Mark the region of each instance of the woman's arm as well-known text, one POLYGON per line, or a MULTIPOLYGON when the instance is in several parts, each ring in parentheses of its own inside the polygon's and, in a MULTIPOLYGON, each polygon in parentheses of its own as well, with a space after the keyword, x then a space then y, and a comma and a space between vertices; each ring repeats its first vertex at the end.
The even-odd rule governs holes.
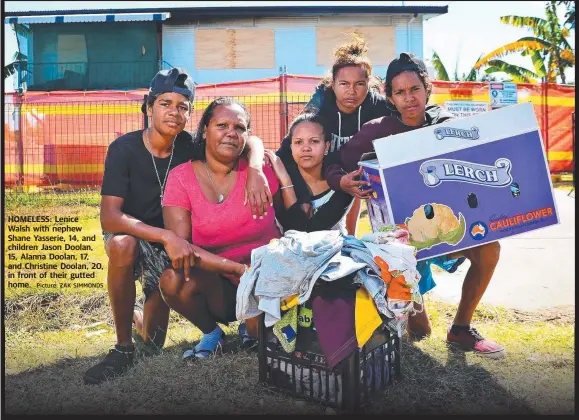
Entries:
POLYGON ((305 227, 307 223, 308 218, 297 199, 295 192, 295 188, 293 185, 293 180, 289 175, 280 157, 279 157, 271 151, 266 150, 266 163, 271 166, 280 185, 278 192, 274 196, 274 206, 276 213, 276 217, 282 226, 284 231, 291 230, 305 231, 305 227))
POLYGON ((252 213, 255 217, 267 214, 268 204, 273 206, 272 196, 267 179, 262 170, 264 161, 264 149, 263 142, 256 136, 249 136, 247 141, 249 166, 248 174, 245 191, 244 204, 250 203, 252 213))
POLYGON ((271 150, 266 150, 265 152, 267 160, 267 164, 271 166, 279 183, 279 191, 281 191, 280 197, 283 201, 284 208, 287 209, 294 205, 297 201, 297 199, 292 181, 281 159, 271 150))
POLYGON ((354 198, 350 195, 339 191, 335 191, 331 198, 324 204, 317 209, 317 210, 308 221, 306 232, 311 232, 330 229, 338 223, 347 213, 354 198))
POLYGON ((350 140, 341 147, 338 153, 333 157, 329 156, 329 160, 324 175, 330 187, 336 191, 342 191, 359 198, 364 199, 369 198, 373 190, 369 189, 362 191, 359 189, 364 186, 370 186, 369 182, 359 180, 359 176, 362 172, 358 165, 360 159, 364 153, 372 152, 374 150, 372 141, 377 138, 377 131, 379 128, 379 123, 372 122, 364 125, 359 132, 354 135, 350 140))
MULTIPOLYGON (((279 208, 276 207, 276 217, 283 228, 284 232, 289 230, 293 230, 305 232, 307 231, 309 220, 309 215, 304 210, 305 204, 301 204, 298 201, 288 208, 283 207, 283 205, 279 208)), ((311 210, 311 206, 308 203, 308 205, 311 210)))
MULTIPOLYGON (((215 272, 227 275, 241 276, 245 271, 245 266, 241 264, 209 252, 193 244, 192 243, 191 247, 195 250, 196 256, 194 263, 189 265, 194 265, 206 271, 215 272)), ((191 226, 191 212, 181 207, 165 206, 163 209, 163 215, 165 226, 181 238, 191 242, 192 229, 191 226)), ((188 278, 189 266, 183 266, 187 280, 188 278)))
POLYGON ((324 178, 332 189, 336 191, 340 191, 340 181, 343 176, 348 173, 342 168, 340 158, 340 152, 336 152, 332 153, 325 157, 324 162, 324 178))
POLYGON ((318 208, 316 212, 306 212, 301 203, 297 202, 290 208, 278 211, 276 208, 276 216, 284 231, 291 230, 295 230, 305 232, 312 232, 330 229, 340 221, 348 211, 353 200, 353 197, 345 193, 335 191, 327 203, 318 208))

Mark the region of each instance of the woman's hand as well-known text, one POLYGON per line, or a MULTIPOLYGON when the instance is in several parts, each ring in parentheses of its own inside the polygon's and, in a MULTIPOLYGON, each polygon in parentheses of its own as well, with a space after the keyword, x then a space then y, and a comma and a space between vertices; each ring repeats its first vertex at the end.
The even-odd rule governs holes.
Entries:
POLYGON ((222 273, 222 276, 228 279, 234 286, 238 286, 239 285, 241 276, 245 273, 247 269, 245 264, 238 264, 239 266, 237 272, 233 274, 234 273, 222 273))
POLYGON ((244 201, 244 205, 250 204, 252 213, 254 217, 258 216, 261 218, 267 214, 268 203, 271 207, 273 204, 273 200, 267 179, 262 169, 253 168, 249 167, 248 170, 248 174, 245 191, 244 201))
POLYGON ((271 150, 265 150, 264 156, 265 163, 270 166, 273 170, 279 183, 280 188, 277 193, 275 199, 275 211, 278 212, 284 209, 288 209, 296 203, 297 199, 291 178, 288 173, 282 160, 271 150))
POLYGON ((186 281, 189 281, 189 268, 195 266, 200 258, 199 254, 195 250, 194 246, 186 240, 179 237, 171 231, 167 231, 163 238, 163 244, 168 256, 172 262, 173 269, 178 269, 183 268, 186 281))
POLYGON ((308 219, 311 219, 313 216, 313 209, 311 203, 302 203, 301 206, 302 210, 308 219))
POLYGON ((265 164, 269 165, 273 169, 274 173, 280 184, 280 186, 284 186, 291 185, 292 183, 291 179, 282 161, 273 151, 269 150, 265 150, 265 164))
POLYGON ((248 176, 245 189, 244 206, 249 202, 251 206, 251 211, 255 219, 258 215, 261 218, 267 214, 268 201, 270 206, 274 204, 266 176, 263 172, 264 154, 263 142, 256 136, 249 136, 247 143, 249 150, 248 160, 249 160, 248 176))
POLYGON ((343 176, 340 180, 340 187, 344 192, 361 199, 367 199, 371 198, 373 191, 371 188, 361 190, 364 187, 372 185, 368 182, 363 180, 356 180, 355 178, 360 176, 364 168, 361 167, 357 170, 349 173, 343 176))

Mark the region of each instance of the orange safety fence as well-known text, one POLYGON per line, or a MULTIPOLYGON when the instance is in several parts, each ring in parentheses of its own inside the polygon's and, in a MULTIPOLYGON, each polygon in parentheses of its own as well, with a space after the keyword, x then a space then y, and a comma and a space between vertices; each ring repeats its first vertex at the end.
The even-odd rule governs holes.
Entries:
MULTIPOLYGON (((144 117, 140 110, 146 89, 129 91, 90 91, 28 92, 21 97, 15 94, 6 94, 4 100, 4 158, 5 186, 9 188, 17 186, 68 189, 97 187, 101 185, 107 146, 118 136, 144 127, 144 117)), ((278 77, 249 81, 202 85, 197 86, 193 112, 186 130, 195 131, 202 112, 213 99, 220 96, 233 96, 245 104, 250 111, 252 133, 263 139, 266 148, 276 149, 291 122, 303 108, 321 79, 317 77, 296 75, 285 75, 278 77)), ((573 167, 573 149, 572 116, 574 109, 574 87, 551 84, 518 84, 518 102, 531 101, 534 105, 548 157, 551 172, 571 171, 573 167)), ((430 102, 444 105, 448 100, 461 100, 490 102, 488 83, 435 81, 430 102)))

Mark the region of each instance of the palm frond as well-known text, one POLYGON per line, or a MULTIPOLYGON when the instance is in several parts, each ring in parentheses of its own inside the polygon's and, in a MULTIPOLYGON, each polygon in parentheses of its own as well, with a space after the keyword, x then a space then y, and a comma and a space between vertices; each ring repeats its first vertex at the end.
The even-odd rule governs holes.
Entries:
POLYGON ((475 63, 474 68, 478 70, 483 65, 487 65, 491 61, 502 57, 510 53, 521 52, 525 50, 541 50, 545 49, 547 44, 543 40, 536 38, 531 38, 527 39, 523 39, 507 44, 492 51, 480 59, 475 63))
POLYGON ((27 61, 27 56, 19 51, 16 51, 11 59, 15 62, 27 61))
POLYGON ((575 56, 572 50, 570 49, 564 49, 566 50, 562 50, 560 55, 563 60, 570 66, 574 66, 575 64, 575 56))
POLYGON ((12 28, 16 34, 26 38, 31 32, 30 28, 27 25, 18 23, 14 24, 15 23, 11 24, 12 28))
POLYGON ((516 27, 525 28, 532 31, 536 35, 540 37, 545 37, 545 35, 548 31, 547 21, 543 19, 535 17, 527 17, 510 15, 500 17, 500 22, 506 24, 511 25, 516 27))
POLYGON ((535 37, 522 37, 516 42, 522 42, 537 43, 542 44, 542 48, 544 49, 548 49, 552 47, 552 43, 547 40, 535 37))
POLYGON ((530 55, 534 68, 535 68, 535 72, 538 77, 545 77, 546 73, 544 62, 544 58, 539 51, 533 50, 535 51, 528 51, 529 56, 530 55))
MULTIPOLYGON (((473 67, 469 73, 464 79, 464 81, 476 81, 477 79, 477 69, 476 69, 473 67)), ((482 57, 482 53, 477 60, 476 62, 478 62, 482 57)))
POLYGON ((569 29, 564 27, 564 28, 561 29, 561 33, 562 37, 566 38, 570 36, 570 31, 569 29))
POLYGON ((440 58, 436 52, 433 52, 432 61, 433 66, 437 74, 437 79, 439 80, 448 81, 450 80, 447 72, 445 67, 440 58))
POLYGON ((563 37, 561 41, 561 43, 564 49, 571 50, 573 50, 572 49, 566 38, 567 37, 563 37))
POLYGON ((14 62, 8 64, 3 67, 3 78, 5 79, 11 76, 17 72, 19 67, 19 63, 14 62))
POLYGON ((490 74, 496 72, 503 72, 509 75, 515 82, 524 83, 528 83, 533 81, 533 79, 537 79, 539 76, 533 72, 525 68, 519 66, 513 65, 501 60, 492 60, 488 62, 489 67, 485 71, 486 74, 490 74))
MULTIPOLYGON (((527 79, 523 77, 513 76, 514 75, 509 75, 510 79, 513 83, 529 83, 531 82, 527 79)), ((490 67, 484 70, 489 75, 496 72, 502 72, 501 68, 490 67)), ((499 80, 497 79, 495 78, 495 80, 499 80)))
POLYGON ((557 5, 560 6, 560 5, 564 5, 566 9, 565 19, 564 25, 569 25, 571 29, 575 29, 575 2, 573 1, 557 1, 557 5))

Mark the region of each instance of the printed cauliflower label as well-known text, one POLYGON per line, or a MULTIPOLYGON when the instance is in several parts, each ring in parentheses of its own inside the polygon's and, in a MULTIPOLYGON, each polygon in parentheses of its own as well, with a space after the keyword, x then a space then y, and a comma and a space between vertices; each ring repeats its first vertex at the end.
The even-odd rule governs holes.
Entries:
POLYGON ((410 218, 406 218, 405 224, 407 225, 410 236, 409 240, 410 244, 415 247, 417 251, 424 249, 429 249, 441 243, 446 243, 450 245, 455 245, 459 243, 464 236, 466 228, 466 222, 463 215, 459 212, 459 217, 457 218, 450 207, 442 204, 433 203, 423 205, 415 210, 410 218))

